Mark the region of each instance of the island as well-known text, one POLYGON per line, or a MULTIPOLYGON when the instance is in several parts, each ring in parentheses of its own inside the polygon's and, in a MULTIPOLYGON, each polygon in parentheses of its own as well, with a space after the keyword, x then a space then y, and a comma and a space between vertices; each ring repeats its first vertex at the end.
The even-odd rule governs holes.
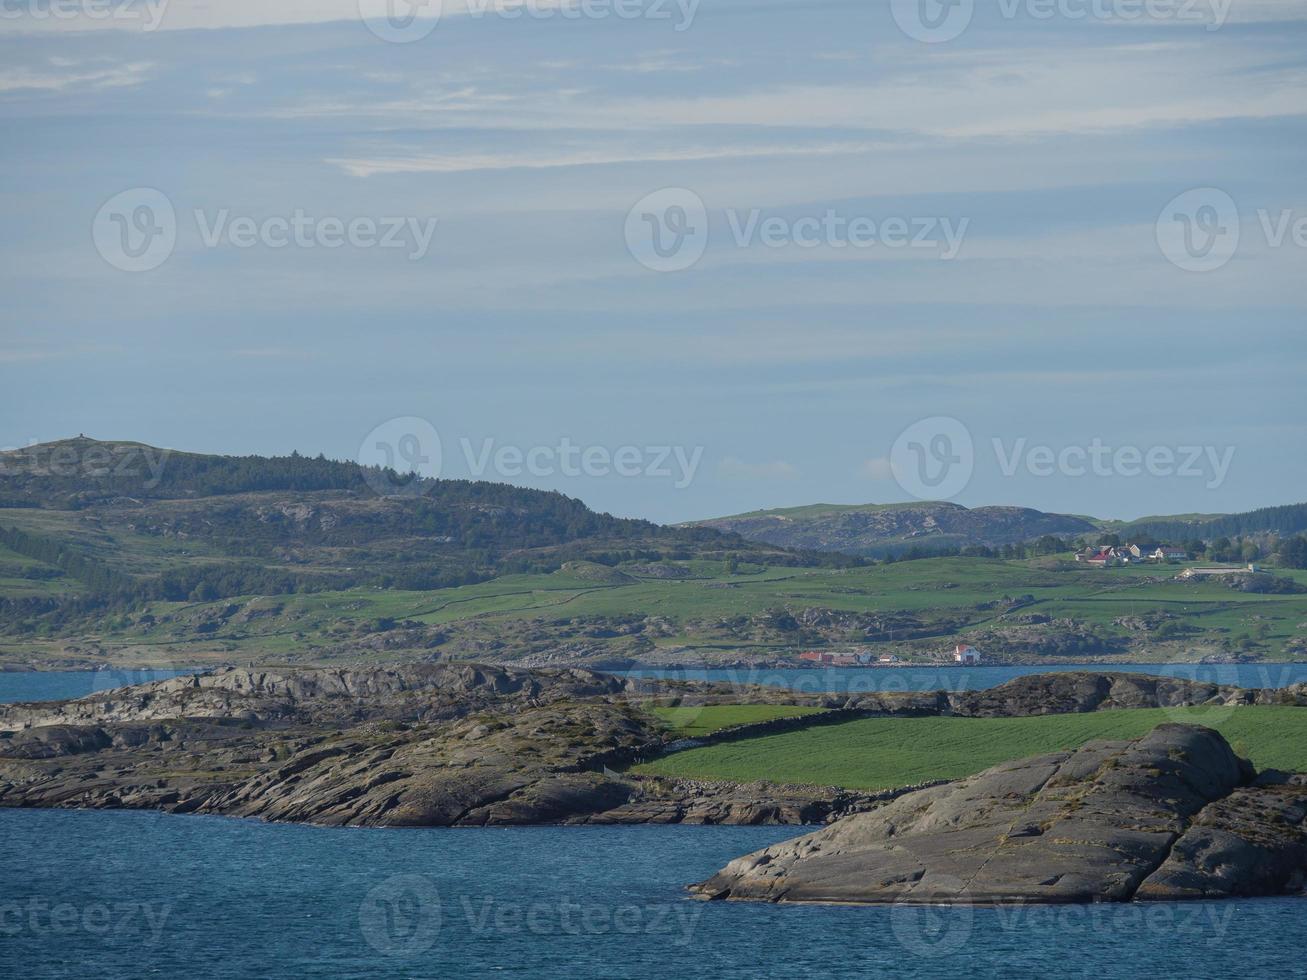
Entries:
POLYGON ((788 902, 1001 901, 1080 902, 1301 892, 1307 870, 1307 776, 1253 766, 1215 730, 1188 724, 1152 724, 1153 713, 1206 705, 1233 712, 1298 711, 1307 706, 1307 686, 1258 691, 1157 676, 1078 672, 1025 676, 994 689, 970 692, 817 694, 699 682, 640 680, 575 668, 553 670, 427 663, 388 667, 263 670, 233 667, 53 702, 0 706, 0 806, 150 809, 340 826, 429 827, 580 823, 829 824, 817 832, 737 860, 692 890, 701 898, 788 902), (1140 720, 1149 730, 1136 738, 1083 741, 1069 749, 1006 761, 977 774, 891 787, 812 786, 762 778, 737 782, 667 776, 647 770, 715 744, 795 738, 872 719, 903 725, 939 720, 970 725, 979 739, 995 720, 1076 717, 1140 720))

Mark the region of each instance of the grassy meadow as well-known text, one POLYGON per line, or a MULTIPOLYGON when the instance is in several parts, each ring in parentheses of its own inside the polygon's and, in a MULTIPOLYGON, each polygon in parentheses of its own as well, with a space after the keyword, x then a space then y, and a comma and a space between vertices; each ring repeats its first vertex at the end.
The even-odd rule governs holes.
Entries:
POLYGON ((637 773, 737 781, 768 780, 783 783, 844 786, 851 789, 878 790, 933 780, 962 778, 1005 761, 1078 746, 1097 739, 1135 738, 1168 721, 1202 724, 1220 731, 1235 749, 1260 767, 1307 772, 1307 708, 1249 706, 1234 708, 1145 709, 1016 718, 975 719, 951 717, 905 718, 871 718, 685 750, 633 768, 637 773))
MULTIPOLYGON (((657 650, 728 650, 763 656, 793 653, 797 639, 746 625, 754 617, 817 610, 877 616, 909 624, 923 651, 941 653, 955 640, 1008 622, 1002 618, 1010 601, 1020 602, 1020 612, 1073 622, 1126 642, 1133 633, 1122 621, 1166 615, 1180 631, 1167 645, 1137 645, 1125 659, 1191 659, 1233 649, 1267 659, 1290 658, 1307 643, 1307 595, 1244 594, 1215 581, 1175 582, 1180 566, 1092 570, 1063 559, 1009 560, 955 557, 918 560, 847 569, 782 567, 701 559, 660 563, 665 575, 651 575, 647 564, 631 562, 612 568, 583 564, 552 573, 507 575, 479 584, 425 591, 374 588, 229 598, 208 602, 154 602, 131 614, 106 617, 79 629, 78 638, 148 656, 152 650, 179 662, 192 652, 266 659, 291 654, 311 656, 353 642, 352 657, 385 657, 358 640, 398 622, 432 628, 469 628, 511 639, 527 624, 657 618, 661 628, 645 634, 657 650), (745 622, 743 631, 725 624, 745 622)), ((32 573, 36 564, 11 552, 0 552, 0 599, 79 592, 78 583, 52 568, 32 573)), ((137 572, 155 571, 175 561, 207 563, 216 559, 173 539, 150 538, 131 543, 137 572)), ((32 524, 68 521, 66 514, 23 515, 32 524)), ((96 537, 94 527, 78 527, 77 535, 96 537)), ((1307 583, 1307 573, 1276 571, 1307 583)), ((906 642, 891 631, 889 641, 906 642)))
POLYGON ((812 707, 762 704, 758 705, 725 705, 673 707, 661 707, 653 709, 653 713, 676 734, 683 737, 695 737, 742 725, 760 723, 781 718, 800 717, 821 713, 824 709, 812 707))

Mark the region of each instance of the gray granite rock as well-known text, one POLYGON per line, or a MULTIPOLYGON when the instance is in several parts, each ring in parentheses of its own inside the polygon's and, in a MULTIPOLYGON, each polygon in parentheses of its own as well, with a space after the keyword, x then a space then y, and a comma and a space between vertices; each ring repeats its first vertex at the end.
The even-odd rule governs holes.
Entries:
POLYGON ((1217 732, 1192 726, 1163 725, 1141 739, 1101 743, 1002 765, 959 782, 908 794, 873 811, 848 817, 816 833, 739 858, 692 889, 700 898, 783 902, 890 903, 894 902, 1057 903, 1284 893, 1301 888, 1307 855, 1302 846, 1303 790, 1296 787, 1244 788, 1254 774, 1217 732))

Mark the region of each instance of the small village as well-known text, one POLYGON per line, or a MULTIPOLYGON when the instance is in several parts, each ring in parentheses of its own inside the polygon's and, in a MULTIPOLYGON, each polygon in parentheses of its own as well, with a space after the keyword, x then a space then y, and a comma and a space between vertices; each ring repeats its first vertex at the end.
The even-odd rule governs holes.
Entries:
POLYGON ((1187 551, 1181 548, 1169 546, 1148 547, 1137 544, 1127 544, 1116 546, 1091 547, 1075 553, 1075 561, 1096 567, 1111 567, 1132 564, 1163 564, 1184 562, 1189 557, 1187 551))
MULTIPOLYGON (((1086 548, 1075 553, 1075 561, 1094 567, 1106 568, 1130 565, 1153 565, 1182 563, 1190 558, 1186 549, 1170 546, 1142 546, 1138 544, 1123 545, 1086 548)), ((1255 563, 1250 562, 1242 564, 1207 565, 1186 567, 1177 577, 1186 580, 1260 572, 1260 567, 1255 563)))

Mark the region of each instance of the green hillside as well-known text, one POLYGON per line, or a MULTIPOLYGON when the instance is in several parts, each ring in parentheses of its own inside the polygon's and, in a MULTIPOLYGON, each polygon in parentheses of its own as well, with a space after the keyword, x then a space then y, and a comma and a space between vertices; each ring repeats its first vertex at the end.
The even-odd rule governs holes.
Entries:
POLYGON ((892 504, 840 505, 822 504, 753 512, 698 522, 692 525, 741 535, 747 539, 781 547, 839 552, 869 557, 882 557, 912 550, 939 552, 977 546, 999 546, 1036 540, 1045 536, 1073 537, 1097 532, 1099 525, 1083 518, 1016 507, 988 507, 968 508, 948 502, 917 502, 892 504))
MULTIPOLYGON (((905 659, 939 662, 959 640, 976 643, 993 662, 1195 660, 1205 657, 1282 658, 1307 655, 1307 593, 1245 594, 1217 580, 1185 582, 1146 568, 1090 569, 1065 559, 1023 560, 940 558, 845 569, 800 568, 711 560, 627 561, 608 566, 573 561, 556 572, 499 576, 486 582, 434 590, 364 588, 193 601, 156 600, 58 627, 40 615, 11 621, 0 634, 0 654, 49 651, 67 642, 157 663, 272 660, 318 661, 428 657, 605 663, 639 659, 660 662, 731 662, 741 657, 776 661, 812 648, 893 652, 905 659)), ((1307 588, 1307 572, 1284 573, 1307 588)))
MULTIPOLYGON (((1176 580, 1180 565, 1095 569, 1073 562, 1057 538, 979 555, 882 562, 746 540, 735 533, 705 527, 671 528, 594 513, 573 498, 497 484, 431 480, 383 497, 374 491, 376 471, 321 459, 165 455, 139 444, 72 440, 0 457, 0 663, 128 662, 154 664, 293 661, 322 662, 426 658, 587 664, 785 662, 804 650, 870 650, 928 664, 949 657, 954 642, 975 643, 991 662, 1278 659, 1307 656, 1307 573, 1275 569, 1270 574, 1188 582, 1176 580)), ((942 505, 957 520, 1026 522, 1060 517, 1012 508, 968 509, 942 505)), ((918 505, 894 505, 875 512, 918 519, 918 505)))

